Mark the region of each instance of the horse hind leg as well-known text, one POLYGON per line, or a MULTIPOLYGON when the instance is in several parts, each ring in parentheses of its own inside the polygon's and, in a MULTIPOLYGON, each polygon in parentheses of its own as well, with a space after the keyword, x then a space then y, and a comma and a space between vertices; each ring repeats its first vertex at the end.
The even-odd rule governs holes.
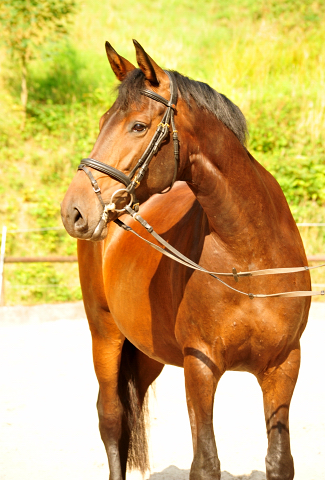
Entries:
POLYGON ((194 348, 185 348, 184 355, 184 367, 186 394, 189 415, 192 433, 193 447, 194 455, 190 473, 190 480, 220 480, 221 477, 220 464, 217 452, 213 428, 213 407, 214 397, 217 385, 222 373, 218 368, 206 354, 194 348))
POLYGON ((266 459, 266 476, 267 480, 292 480, 294 477, 294 465, 290 447, 289 422, 289 409, 292 396, 297 380, 300 364, 300 348, 293 349, 284 362, 279 366, 270 368, 261 374, 257 376, 258 380, 263 392, 264 408, 268 440, 268 449, 266 459))

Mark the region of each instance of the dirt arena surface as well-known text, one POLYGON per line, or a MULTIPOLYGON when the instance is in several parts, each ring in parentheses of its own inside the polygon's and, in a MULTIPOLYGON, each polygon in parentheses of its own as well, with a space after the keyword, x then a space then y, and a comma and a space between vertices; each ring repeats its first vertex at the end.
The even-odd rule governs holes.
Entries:
MULTIPOLYGON (((0 314, 0 480, 108 480, 108 470, 105 452, 98 433, 96 408, 97 384, 92 365, 90 336, 82 304, 47 305, 32 307, 0 307, 0 314)), ((229 372, 224 375, 217 389, 214 412, 215 433, 222 470, 222 480, 266 480, 264 459, 267 446, 261 393, 255 377, 247 373, 229 372)), ((291 444, 296 470, 295 480, 325 480, 325 303, 314 302, 312 306, 308 325, 302 339, 302 365, 290 412, 291 444)), ((183 369, 167 366, 156 382, 155 392, 150 395, 150 445, 151 471, 144 478, 152 480, 187 480, 192 457, 191 438, 184 393, 183 369)), ((138 472, 128 473, 128 480, 138 480, 142 478, 138 472)))

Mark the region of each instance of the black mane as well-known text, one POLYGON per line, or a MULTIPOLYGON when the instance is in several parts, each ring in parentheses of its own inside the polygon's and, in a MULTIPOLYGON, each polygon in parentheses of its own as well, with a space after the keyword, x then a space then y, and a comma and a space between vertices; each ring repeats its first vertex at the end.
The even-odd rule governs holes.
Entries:
MULTIPOLYGON (((219 93, 203 82, 191 80, 175 71, 172 71, 176 80, 177 86, 182 97, 189 107, 191 99, 196 103, 198 107, 206 109, 214 115, 230 129, 237 137, 242 144, 245 145, 248 132, 245 118, 240 109, 224 95, 219 93)), ((145 88, 144 82, 145 78, 143 72, 139 69, 134 69, 119 86, 119 95, 117 101, 121 108, 125 109, 133 103, 139 103, 141 100, 140 89, 145 88)))

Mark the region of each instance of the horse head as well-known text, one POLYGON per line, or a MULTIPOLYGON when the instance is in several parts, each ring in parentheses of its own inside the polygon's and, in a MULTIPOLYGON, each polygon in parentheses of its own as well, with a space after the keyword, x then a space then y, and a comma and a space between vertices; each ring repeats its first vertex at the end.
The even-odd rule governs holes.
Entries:
POLYGON ((108 59, 115 75, 120 82, 118 98, 109 110, 101 117, 99 126, 100 132, 89 158, 82 160, 77 173, 70 185, 61 206, 61 213, 64 226, 71 236, 82 239, 101 240, 107 236, 107 224, 125 212, 126 205, 136 209, 153 194, 162 192, 172 185, 179 175, 178 136, 174 121, 174 115, 179 117, 179 112, 176 113, 177 87, 172 73, 163 71, 145 51, 138 42, 134 41, 136 56, 139 68, 134 67, 130 62, 118 54, 107 41, 105 46, 108 59))

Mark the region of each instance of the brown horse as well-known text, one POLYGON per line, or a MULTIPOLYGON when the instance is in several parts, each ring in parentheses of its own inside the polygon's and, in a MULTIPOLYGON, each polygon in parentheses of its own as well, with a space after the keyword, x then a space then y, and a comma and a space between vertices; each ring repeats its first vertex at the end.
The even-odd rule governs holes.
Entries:
MULTIPOLYGON (((143 418, 140 414, 148 388, 167 363, 184 368, 186 394, 193 441, 194 456, 190 473, 190 480, 220 480, 220 467, 212 424, 214 395, 221 376, 228 370, 246 371, 255 375, 262 389, 268 440, 266 470, 267 480, 293 480, 294 473, 289 434, 289 408, 300 366, 300 337, 306 325, 310 298, 252 298, 235 292, 205 273, 194 271, 162 255, 130 232, 120 228, 114 221, 119 217, 148 240, 151 235, 123 211, 127 203, 136 211, 135 194, 140 204, 141 214, 166 241, 192 260, 211 271, 228 272, 234 268, 243 271, 271 268, 304 266, 307 262, 301 239, 284 196, 277 182, 245 149, 246 124, 242 113, 232 102, 203 83, 191 80, 175 72, 166 72, 155 63, 138 43, 134 41, 139 69, 135 67, 106 43, 107 55, 115 75, 121 81, 117 101, 101 118, 99 135, 89 159, 84 161, 69 188, 62 204, 62 218, 68 233, 78 239, 78 252, 82 292, 92 337, 94 365, 99 384, 98 410, 100 431, 108 456, 111 480, 124 480, 127 467, 147 468, 143 418), (173 184, 174 176, 177 182, 167 195, 157 195, 173 184), (147 151, 153 137, 157 145, 152 153, 147 151), (168 131, 170 120, 173 127, 174 143, 168 131)), ((269 294, 282 291, 311 289, 309 272, 241 278, 237 284, 233 276, 226 283, 245 292, 269 294)))

